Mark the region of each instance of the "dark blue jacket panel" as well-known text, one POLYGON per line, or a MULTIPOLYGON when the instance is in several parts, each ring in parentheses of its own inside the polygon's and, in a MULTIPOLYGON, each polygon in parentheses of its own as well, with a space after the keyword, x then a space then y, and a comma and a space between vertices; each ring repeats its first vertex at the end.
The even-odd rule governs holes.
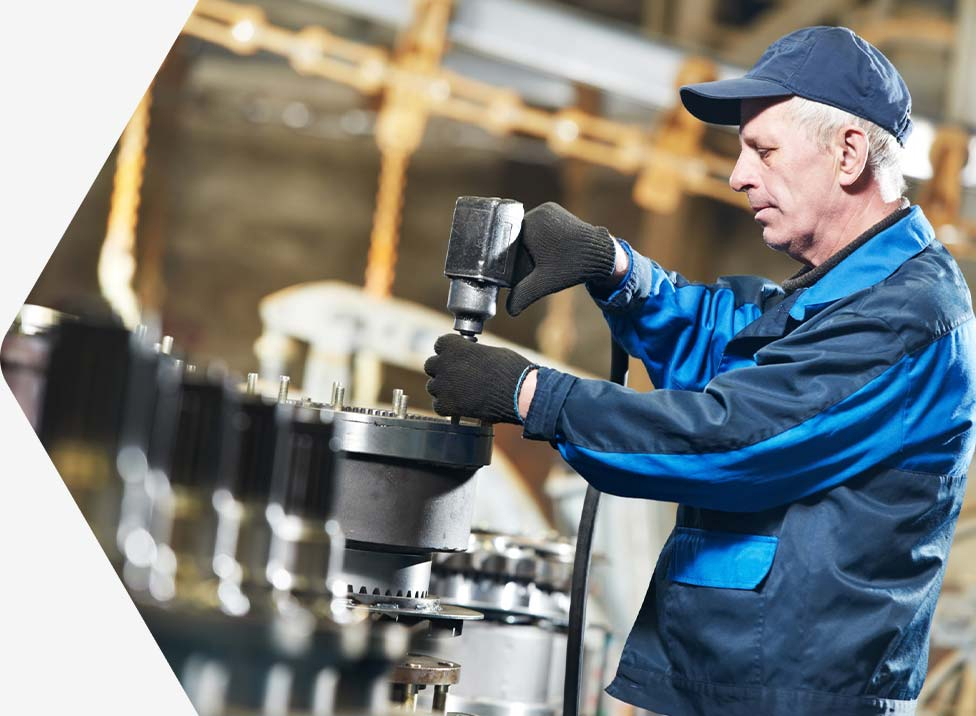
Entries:
POLYGON ((706 287, 690 284, 636 254, 621 288, 601 302, 616 338, 647 366, 659 390, 642 394, 601 381, 590 381, 542 368, 524 434, 550 440, 574 468, 598 489, 620 495, 679 502, 678 522, 661 555, 645 601, 627 645, 611 693, 633 704, 667 714, 860 714, 911 713, 925 674, 929 627, 973 450, 976 407, 976 335, 969 292, 954 261, 937 241, 918 208, 861 246, 812 286, 787 295, 767 281, 739 277, 706 287))

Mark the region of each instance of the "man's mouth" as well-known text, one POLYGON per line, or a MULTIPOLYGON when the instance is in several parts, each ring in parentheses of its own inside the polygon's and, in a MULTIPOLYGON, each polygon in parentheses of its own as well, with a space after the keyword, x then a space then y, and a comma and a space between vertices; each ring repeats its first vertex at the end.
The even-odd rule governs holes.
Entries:
POLYGON ((762 221, 765 211, 767 218, 769 213, 774 207, 767 205, 752 205, 751 208, 755 212, 754 219, 757 221, 762 221))

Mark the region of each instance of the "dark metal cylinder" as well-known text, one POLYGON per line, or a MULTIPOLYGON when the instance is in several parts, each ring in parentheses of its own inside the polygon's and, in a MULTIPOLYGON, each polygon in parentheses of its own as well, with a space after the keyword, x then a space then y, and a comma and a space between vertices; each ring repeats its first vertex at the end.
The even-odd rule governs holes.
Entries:
POLYGON ((336 451, 332 413, 294 404, 282 403, 276 409, 276 448, 269 506, 266 512, 271 532, 266 578, 274 588, 302 594, 325 595, 332 593, 336 586, 333 579, 339 565, 344 544, 339 525, 334 519, 336 451))
POLYGON ((115 527, 121 491, 116 462, 129 367, 129 332, 123 327, 109 323, 79 320, 65 320, 58 326, 50 354, 38 427, 38 436, 104 550, 112 557, 115 553, 115 527))
MULTIPOLYGON (((225 454, 233 454, 233 446, 227 443, 237 436, 224 428, 234 396, 222 375, 208 375, 163 363, 160 373, 150 456, 150 469, 146 485, 149 498, 150 532, 156 555, 151 559, 147 587, 156 600, 169 601, 178 596, 200 591, 201 585, 211 579, 216 523, 212 496, 225 454)), ((126 566, 129 583, 135 589, 142 587, 140 573, 130 562, 126 566)))
POLYGON ((286 514, 314 520, 326 520, 333 516, 335 501, 335 484, 333 479, 337 445, 332 442, 334 428, 331 412, 282 403, 277 409, 277 433, 273 480, 270 495, 272 502, 279 504, 286 514))
POLYGON ((399 418, 347 411, 335 412, 337 446, 342 452, 336 476, 338 489, 336 513, 351 548, 423 553, 462 550, 467 547, 474 504, 476 470, 490 462, 493 432, 490 426, 458 424, 414 416, 399 418))
POLYGON ((274 466, 276 435, 276 401, 257 395, 240 396, 231 406, 226 426, 228 431, 237 436, 232 443, 237 448, 226 456, 219 480, 219 486, 229 491, 233 498, 242 502, 266 502, 270 496, 274 466))
POLYGON ((173 485, 196 488, 209 492, 214 488, 221 470, 221 460, 224 454, 233 454, 233 446, 227 445, 225 441, 238 437, 234 432, 225 430, 225 421, 232 411, 228 405, 233 398, 223 380, 199 376, 194 373, 187 373, 184 377, 172 450, 171 462, 168 476, 173 485))

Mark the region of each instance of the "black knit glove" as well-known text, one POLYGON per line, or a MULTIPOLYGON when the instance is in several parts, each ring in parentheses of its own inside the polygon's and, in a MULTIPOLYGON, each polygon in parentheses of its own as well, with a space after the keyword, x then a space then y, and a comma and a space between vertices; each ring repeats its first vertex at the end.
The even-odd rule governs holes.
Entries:
POLYGON ((615 259, 615 246, 607 228, 591 226, 554 202, 547 202, 525 213, 522 226, 515 275, 515 282, 506 301, 509 315, 516 316, 533 303, 544 296, 581 283, 596 282, 609 278, 613 271, 615 259))
POLYGON ((435 354, 425 362, 424 370, 430 377, 426 389, 433 398, 433 408, 439 415, 476 418, 493 423, 502 422, 521 423, 515 407, 515 391, 527 368, 534 365, 529 360, 509 349, 489 346, 469 341, 457 334, 448 334, 437 339, 434 346, 435 354))

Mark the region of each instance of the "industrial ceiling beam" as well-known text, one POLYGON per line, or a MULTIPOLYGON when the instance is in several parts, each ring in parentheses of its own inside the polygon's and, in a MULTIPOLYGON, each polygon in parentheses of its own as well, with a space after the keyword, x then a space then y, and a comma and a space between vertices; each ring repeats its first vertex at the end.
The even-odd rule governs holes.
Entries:
POLYGON ((799 28, 820 24, 851 8, 854 0, 821 0, 817 3, 806 0, 792 0, 766 10, 746 29, 733 35, 733 41, 726 45, 724 55, 744 64, 752 64, 771 43, 790 32, 799 28))
MULTIPOLYGON (((674 79, 691 53, 649 38, 628 27, 608 22, 596 22, 587 14, 550 3, 519 0, 457 0, 447 32, 453 46, 496 60, 519 65, 521 69, 590 86, 653 108, 670 108, 675 104, 674 79)), ((405 0, 307 0, 313 3, 381 24, 400 28, 408 24, 411 14, 411 3, 405 0)), ((732 77, 743 74, 744 69, 720 64, 719 77, 732 77)))

